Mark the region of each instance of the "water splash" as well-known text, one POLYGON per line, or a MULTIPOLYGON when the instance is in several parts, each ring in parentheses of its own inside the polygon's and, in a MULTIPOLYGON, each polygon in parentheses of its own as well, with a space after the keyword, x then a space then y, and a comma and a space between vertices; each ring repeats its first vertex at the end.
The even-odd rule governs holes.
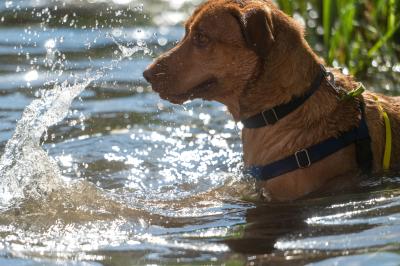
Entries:
POLYGON ((55 85, 52 90, 42 91, 42 97, 33 101, 25 110, 19 122, 17 123, 15 132, 13 136, 6 145, 4 153, 0 160, 0 210, 6 208, 20 199, 28 197, 38 198, 54 190, 59 186, 61 179, 61 175, 56 163, 41 147, 41 138, 46 132, 48 128, 64 119, 67 115, 73 99, 79 95, 94 79, 90 77, 83 82, 70 85, 66 82, 59 85, 55 85))
POLYGON ((104 66, 89 78, 84 78, 82 82, 69 85, 67 81, 61 84, 56 84, 52 90, 43 90, 41 98, 34 100, 25 110, 19 122, 17 123, 15 132, 13 136, 6 145, 4 153, 0 160, 0 210, 6 209, 11 205, 19 200, 26 198, 39 198, 45 196, 60 187, 62 176, 57 164, 41 147, 41 139, 49 127, 63 120, 67 115, 72 102, 90 83, 101 78, 108 71, 113 69, 119 62, 125 58, 130 57, 141 50, 146 54, 150 54, 151 50, 147 48, 145 43, 140 43, 133 47, 128 47, 121 44, 112 36, 107 35, 118 47, 122 55, 118 60, 113 60, 110 66, 104 66))
POLYGON ((143 51, 143 54, 146 55, 150 55, 153 53, 152 52, 147 46, 146 42, 142 41, 138 41, 137 44, 138 45, 128 46, 123 45, 118 41, 117 41, 113 35, 109 34, 107 34, 106 37, 111 39, 118 47, 121 53, 121 57, 120 60, 122 60, 124 58, 128 58, 140 51, 143 51))

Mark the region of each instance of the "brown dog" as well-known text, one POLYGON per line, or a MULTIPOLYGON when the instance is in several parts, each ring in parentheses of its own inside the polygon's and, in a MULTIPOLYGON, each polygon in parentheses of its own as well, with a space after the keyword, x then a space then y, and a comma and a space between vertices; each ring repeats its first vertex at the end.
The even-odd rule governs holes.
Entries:
MULTIPOLYGON (((270 0, 210 0, 201 5, 188 20, 185 26, 186 33, 183 39, 176 47, 159 57, 144 73, 144 77, 151 83, 153 88, 163 98, 179 105, 189 99, 199 98, 218 101, 226 105, 236 121, 245 120, 266 110, 288 103, 308 93, 320 74, 323 61, 311 50, 304 37, 303 28, 293 19, 282 12, 270 0)), ((297 108, 272 125, 267 125, 257 128, 244 128, 242 134, 245 167, 264 166, 291 156, 297 160, 299 168, 259 182, 263 197, 275 201, 284 201, 297 199, 312 192, 339 189, 358 181, 360 176, 360 163, 356 158, 361 158, 369 149, 357 150, 356 141, 315 162, 311 162, 306 149, 332 138, 339 138, 344 133, 358 128, 362 119, 366 120, 371 141, 368 145, 372 151, 372 173, 381 173, 383 157, 385 150, 386 134, 383 112, 378 109, 381 105, 390 119, 393 136, 390 170, 399 169, 400 155, 400 99, 367 92, 360 96, 346 100, 338 100, 338 93, 335 88, 340 87, 347 92, 356 89, 358 85, 351 76, 346 76, 338 71, 333 70, 337 86, 330 85, 325 72, 322 81, 316 84, 317 90, 297 108), (298 151, 302 152, 301 159, 298 151)))

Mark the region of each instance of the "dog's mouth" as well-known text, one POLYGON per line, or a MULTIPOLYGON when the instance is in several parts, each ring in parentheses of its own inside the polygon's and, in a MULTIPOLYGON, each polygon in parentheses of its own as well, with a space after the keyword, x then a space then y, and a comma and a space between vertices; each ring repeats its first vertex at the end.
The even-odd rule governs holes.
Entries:
POLYGON ((206 80, 198 85, 187 91, 183 93, 179 94, 170 93, 167 91, 159 92, 161 98, 162 98, 171 102, 175 104, 181 104, 188 100, 195 99, 207 94, 208 92, 218 84, 218 82, 217 78, 213 77, 206 80))

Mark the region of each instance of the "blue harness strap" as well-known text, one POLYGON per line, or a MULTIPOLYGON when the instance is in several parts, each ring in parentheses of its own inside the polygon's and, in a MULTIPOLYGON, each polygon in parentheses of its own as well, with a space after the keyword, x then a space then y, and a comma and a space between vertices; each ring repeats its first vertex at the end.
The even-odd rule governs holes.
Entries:
POLYGON ((280 160, 264 166, 254 166, 249 168, 249 173, 259 181, 266 181, 271 179, 296 170, 309 167, 313 164, 354 143, 356 144, 357 156, 357 161, 364 172, 368 172, 371 168, 372 158, 372 153, 370 147, 370 137, 367 125, 365 120, 364 107, 361 103, 361 109, 362 117, 359 126, 347 132, 342 134, 338 137, 333 137, 305 149, 299 151, 292 155, 280 160), (364 148, 368 146, 368 150, 364 148), (359 153, 363 150, 362 154, 359 153))

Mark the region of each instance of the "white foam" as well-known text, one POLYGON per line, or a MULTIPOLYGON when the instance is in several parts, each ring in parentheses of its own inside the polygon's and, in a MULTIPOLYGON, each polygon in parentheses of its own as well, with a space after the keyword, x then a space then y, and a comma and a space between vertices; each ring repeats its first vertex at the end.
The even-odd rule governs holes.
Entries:
POLYGON ((41 138, 45 133, 49 127, 63 120, 67 115, 73 99, 79 95, 93 80, 90 78, 83 82, 69 85, 65 82, 60 85, 55 85, 53 89, 48 91, 43 91, 41 98, 35 100, 26 108, 16 126, 15 132, 13 136, 6 145, 4 153, 0 160, 0 209, 3 209, 23 198, 30 197, 37 198, 46 195, 58 187, 61 180, 61 175, 58 167, 54 160, 41 148, 41 138))

